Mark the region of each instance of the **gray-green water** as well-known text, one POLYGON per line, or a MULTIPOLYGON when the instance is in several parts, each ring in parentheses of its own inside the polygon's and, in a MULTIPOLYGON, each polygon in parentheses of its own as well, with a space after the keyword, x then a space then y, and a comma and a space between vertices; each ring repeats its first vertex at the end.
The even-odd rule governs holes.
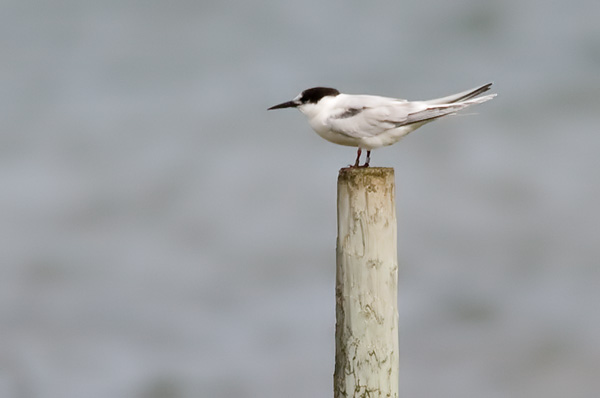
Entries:
POLYGON ((354 149, 335 146, 319 138, 296 111, 265 112, 268 106, 290 99, 305 88, 322 84, 347 91, 425 100, 493 81, 499 97, 470 111, 476 114, 431 123, 394 146, 373 152, 373 165, 395 167, 399 226, 401 397, 498 397, 589 398, 600 392, 600 250, 599 245, 600 155, 600 2, 579 0, 368 2, 53 1, 9 0, 0 4, 0 186, 0 397, 112 398, 127 397, 328 397, 332 396, 334 308, 335 184, 338 169, 354 161, 354 149))

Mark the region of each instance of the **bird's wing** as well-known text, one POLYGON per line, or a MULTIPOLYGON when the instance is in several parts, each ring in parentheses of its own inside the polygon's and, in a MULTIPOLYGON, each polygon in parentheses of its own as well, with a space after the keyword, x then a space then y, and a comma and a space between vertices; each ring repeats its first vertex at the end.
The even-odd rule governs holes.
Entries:
MULTIPOLYGON (((350 137, 359 138, 376 136, 388 130, 418 121, 418 115, 427 110, 428 106, 421 102, 409 102, 405 100, 373 96, 349 96, 341 103, 344 105, 339 107, 326 122, 328 126, 331 130, 350 137)), ((422 117, 428 117, 425 113, 422 117)))
POLYGON ((360 138, 376 136, 386 131, 415 123, 425 123, 441 117, 452 114, 471 105, 484 102, 493 98, 495 94, 482 97, 472 98, 460 102, 447 104, 433 104, 429 102, 421 101, 408 102, 404 100, 371 96, 353 96, 343 103, 345 104, 327 120, 328 127, 333 131, 355 138, 360 138))

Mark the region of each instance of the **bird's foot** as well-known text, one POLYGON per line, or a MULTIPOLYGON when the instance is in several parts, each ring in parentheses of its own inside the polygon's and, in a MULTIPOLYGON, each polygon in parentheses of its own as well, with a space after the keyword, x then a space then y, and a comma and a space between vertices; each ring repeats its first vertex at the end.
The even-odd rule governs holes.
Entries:
POLYGON ((369 163, 366 163, 362 165, 359 165, 355 163, 356 164, 348 164, 346 168, 365 168, 370 167, 369 163))

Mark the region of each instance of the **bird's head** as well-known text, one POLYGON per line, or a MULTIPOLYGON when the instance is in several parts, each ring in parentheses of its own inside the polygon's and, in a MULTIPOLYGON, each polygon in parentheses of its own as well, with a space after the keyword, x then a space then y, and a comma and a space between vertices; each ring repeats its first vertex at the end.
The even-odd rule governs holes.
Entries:
POLYGON ((310 114, 324 97, 334 97, 341 93, 334 88, 318 87, 303 90, 300 94, 290 101, 285 102, 268 108, 270 110, 294 107, 299 109, 303 114, 310 114))

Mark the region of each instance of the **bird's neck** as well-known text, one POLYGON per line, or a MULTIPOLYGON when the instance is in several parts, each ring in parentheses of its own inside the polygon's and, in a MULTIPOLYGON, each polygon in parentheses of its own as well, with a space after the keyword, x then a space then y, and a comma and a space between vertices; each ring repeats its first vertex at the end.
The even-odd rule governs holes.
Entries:
POLYGON ((300 106, 298 108, 303 114, 307 116, 307 118, 312 119, 318 116, 322 112, 330 108, 331 103, 335 98, 328 96, 323 98, 317 103, 307 103, 300 106))

